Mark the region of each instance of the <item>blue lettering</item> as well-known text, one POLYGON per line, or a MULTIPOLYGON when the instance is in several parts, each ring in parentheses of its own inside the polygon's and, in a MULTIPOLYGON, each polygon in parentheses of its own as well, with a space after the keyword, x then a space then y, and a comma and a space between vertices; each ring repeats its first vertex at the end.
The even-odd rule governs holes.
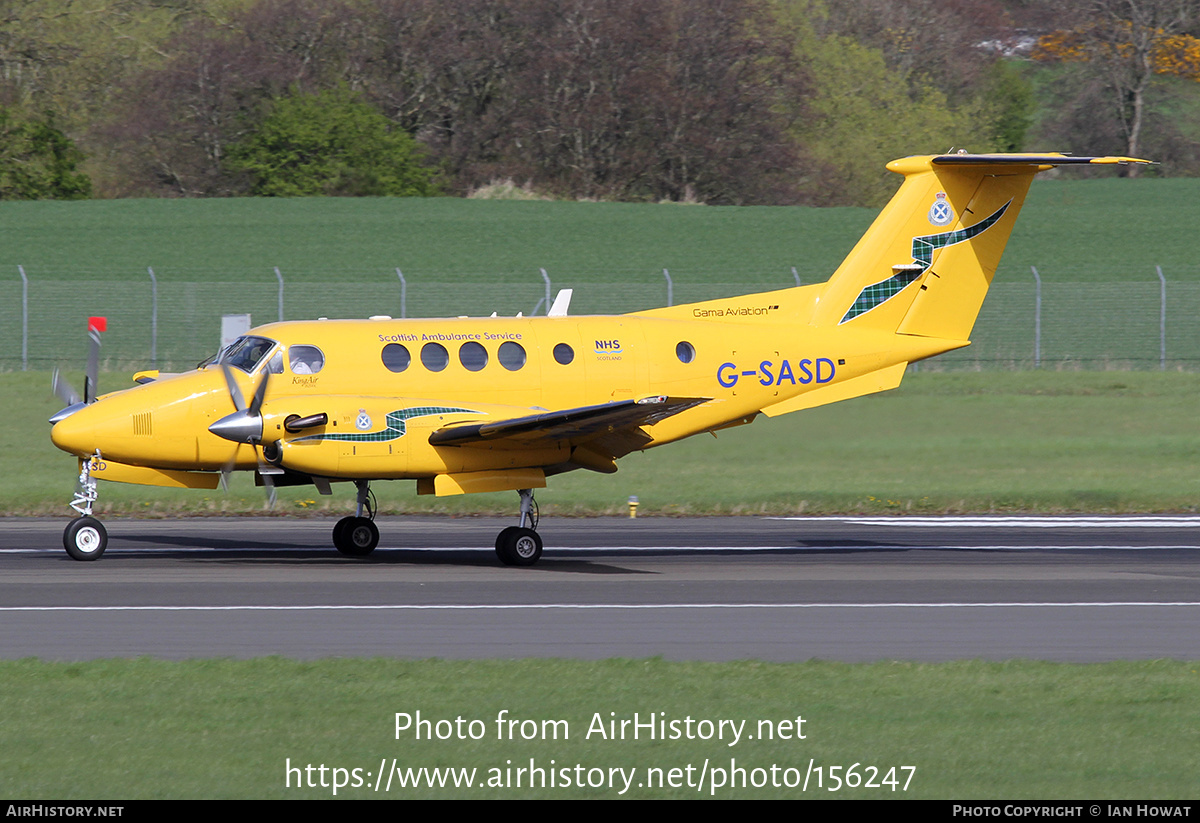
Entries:
POLYGON ((773 366, 773 361, 762 361, 758 369, 762 372, 762 376, 759 382, 764 386, 771 386, 774 380, 774 376, 770 370, 773 366))
POLYGON ((717 369, 717 378, 718 382, 722 387, 731 388, 737 384, 738 380, 737 368, 735 364, 731 363, 724 363, 717 369))
POLYGON ((816 383, 826 383, 833 379, 835 372, 835 367, 831 359, 825 358, 819 358, 816 362, 816 383), (823 376, 822 365, 827 365, 829 370, 827 375, 823 376))
POLYGON ((813 378, 813 375, 809 367, 812 365, 812 360, 806 358, 798 362, 801 374, 803 375, 799 380, 800 383, 806 385, 812 382, 813 378))
POLYGON ((776 385, 781 385, 786 378, 791 384, 795 385, 796 381, 793 375, 792 369, 788 361, 785 360, 781 362, 780 370, 776 385))

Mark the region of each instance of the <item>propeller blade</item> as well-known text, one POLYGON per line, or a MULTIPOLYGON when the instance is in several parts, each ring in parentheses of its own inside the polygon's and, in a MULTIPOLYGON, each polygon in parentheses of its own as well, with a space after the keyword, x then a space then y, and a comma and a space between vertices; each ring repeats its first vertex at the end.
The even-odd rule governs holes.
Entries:
POLYGON ((232 368, 227 363, 222 363, 221 366, 232 401, 237 411, 243 411, 247 408, 245 402, 243 395, 233 376, 232 368))
POLYGON ((229 493, 229 480, 235 469, 237 458, 238 449, 239 447, 235 445, 234 449, 230 453, 229 458, 220 470, 220 485, 224 493, 229 493))
POLYGON ((55 394, 65 405, 70 406, 81 402, 81 398, 78 392, 74 388, 60 373, 58 369, 55 369, 52 376, 52 389, 55 394))
POLYGON ((258 416, 263 403, 264 398, 270 375, 270 370, 266 368, 263 372, 261 381, 258 386, 251 401, 249 412, 251 416, 258 416))
POLYGON ((100 342, 100 329, 89 321, 89 327, 88 334, 90 342, 87 369, 85 379, 84 402, 89 404, 95 401, 97 394, 100 342))
POLYGON ((272 475, 261 475, 264 487, 267 489, 268 501, 268 508, 273 510, 275 506, 277 497, 277 492, 272 475))

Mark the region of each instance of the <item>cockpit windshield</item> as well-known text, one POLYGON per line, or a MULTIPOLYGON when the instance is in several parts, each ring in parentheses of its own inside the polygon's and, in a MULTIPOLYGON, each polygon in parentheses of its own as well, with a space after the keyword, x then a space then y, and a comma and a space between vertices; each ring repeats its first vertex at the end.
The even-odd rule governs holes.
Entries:
POLYGON ((232 344, 217 355, 215 362, 219 364, 227 364, 240 369, 248 373, 252 373, 277 344, 272 340, 265 338, 253 336, 244 336, 239 338, 232 344))

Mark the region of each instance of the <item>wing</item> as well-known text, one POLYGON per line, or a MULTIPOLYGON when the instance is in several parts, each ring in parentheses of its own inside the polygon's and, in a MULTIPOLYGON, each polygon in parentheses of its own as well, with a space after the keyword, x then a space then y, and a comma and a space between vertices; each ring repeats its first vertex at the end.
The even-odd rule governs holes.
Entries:
POLYGON ((530 448, 538 444, 566 440, 571 443, 577 464, 599 471, 615 471, 614 459, 642 447, 653 438, 641 429, 706 402, 712 398, 653 396, 645 398, 546 412, 494 421, 448 425, 433 432, 428 439, 431 444, 441 446, 472 446, 492 448, 530 448))

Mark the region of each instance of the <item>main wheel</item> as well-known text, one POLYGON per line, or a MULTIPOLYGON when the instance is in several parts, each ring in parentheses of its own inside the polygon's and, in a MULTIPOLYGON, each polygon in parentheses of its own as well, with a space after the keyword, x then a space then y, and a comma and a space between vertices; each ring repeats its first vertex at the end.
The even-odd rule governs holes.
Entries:
POLYGON ((71 521, 64 530, 63 539, 63 544, 66 551, 71 558, 78 561, 87 561, 99 559, 104 553, 107 543, 107 533, 105 528, 99 520, 89 516, 81 516, 71 521))
POLYGON ((369 518, 351 516, 339 520, 333 531, 334 544, 338 551, 344 555, 352 557, 366 557, 377 547, 379 540, 379 530, 369 518))
POLYGON ((542 539, 534 530, 520 527, 508 527, 499 534, 496 541, 496 551, 501 562, 507 565, 530 566, 537 562, 542 553, 543 545, 542 539))

